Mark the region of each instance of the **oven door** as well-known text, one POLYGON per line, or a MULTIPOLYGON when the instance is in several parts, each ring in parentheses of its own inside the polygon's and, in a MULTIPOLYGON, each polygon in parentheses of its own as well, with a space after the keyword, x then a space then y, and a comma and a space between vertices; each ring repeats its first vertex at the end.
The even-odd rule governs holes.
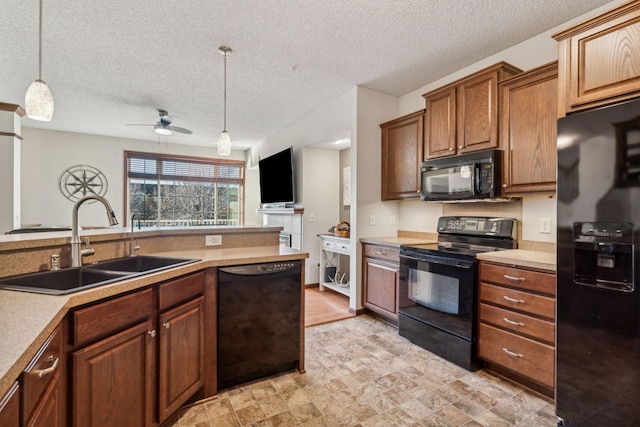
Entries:
POLYGON ((445 256, 432 256, 422 254, 415 256, 400 255, 400 278, 399 282, 400 304, 399 309, 400 313, 440 329, 471 340, 473 332, 473 319, 475 314, 476 286, 476 262, 472 261, 452 259, 445 256))

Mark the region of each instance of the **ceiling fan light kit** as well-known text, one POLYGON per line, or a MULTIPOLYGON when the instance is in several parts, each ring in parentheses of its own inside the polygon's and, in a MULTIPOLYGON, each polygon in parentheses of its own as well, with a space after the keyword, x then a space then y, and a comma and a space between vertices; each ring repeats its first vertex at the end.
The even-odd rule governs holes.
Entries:
POLYGON ((54 108, 54 103, 53 96, 47 84, 42 79, 42 21, 42 6, 43 0, 39 1, 39 54, 38 63, 39 67, 38 78, 29 87, 25 96, 25 108, 27 116, 32 119, 42 121, 51 121, 53 116, 54 108))
POLYGON ((227 110, 226 106, 227 102, 227 86, 226 82, 227 66, 227 58, 232 52, 232 48, 225 46, 220 46, 218 49, 219 53, 224 56, 224 124, 223 122, 224 127, 218 139, 217 147, 218 151, 218 155, 227 156, 231 154, 231 137, 227 131, 226 124, 226 114, 227 110))
POLYGON ((130 126, 153 126, 153 130, 156 134, 163 135, 170 135, 175 132, 186 134, 192 134, 193 132, 188 129, 176 126, 172 126, 171 124, 173 120, 166 110, 158 110, 160 120, 154 124, 127 124, 130 126))

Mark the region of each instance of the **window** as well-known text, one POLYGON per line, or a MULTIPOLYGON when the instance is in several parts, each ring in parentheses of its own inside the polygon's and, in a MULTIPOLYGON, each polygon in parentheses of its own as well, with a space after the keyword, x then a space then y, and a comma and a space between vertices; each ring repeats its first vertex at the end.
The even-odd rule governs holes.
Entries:
POLYGON ((127 175, 125 193, 128 203, 130 217, 137 214, 142 226, 150 226, 242 225, 244 206, 243 200, 244 188, 244 162, 240 161, 177 156, 159 154, 125 151, 125 159, 127 175))

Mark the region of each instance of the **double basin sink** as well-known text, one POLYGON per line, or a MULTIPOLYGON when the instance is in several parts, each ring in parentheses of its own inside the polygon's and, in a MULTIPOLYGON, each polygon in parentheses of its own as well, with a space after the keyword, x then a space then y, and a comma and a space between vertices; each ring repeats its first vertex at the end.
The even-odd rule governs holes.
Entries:
POLYGON ((0 278, 0 289, 14 290, 44 294, 63 295, 151 273, 199 261, 198 259, 175 258, 155 256, 133 256, 103 261, 79 267, 73 267, 60 270, 32 273, 4 278, 0 278))

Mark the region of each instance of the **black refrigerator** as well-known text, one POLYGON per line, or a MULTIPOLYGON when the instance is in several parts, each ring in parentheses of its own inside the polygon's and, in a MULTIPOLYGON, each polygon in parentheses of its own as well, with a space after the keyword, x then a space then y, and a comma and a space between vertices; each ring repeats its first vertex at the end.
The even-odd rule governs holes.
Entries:
POLYGON ((557 221, 557 264, 556 411, 559 426, 640 426, 640 261, 636 245, 640 240, 640 99, 595 110, 574 114, 558 120, 557 221))

